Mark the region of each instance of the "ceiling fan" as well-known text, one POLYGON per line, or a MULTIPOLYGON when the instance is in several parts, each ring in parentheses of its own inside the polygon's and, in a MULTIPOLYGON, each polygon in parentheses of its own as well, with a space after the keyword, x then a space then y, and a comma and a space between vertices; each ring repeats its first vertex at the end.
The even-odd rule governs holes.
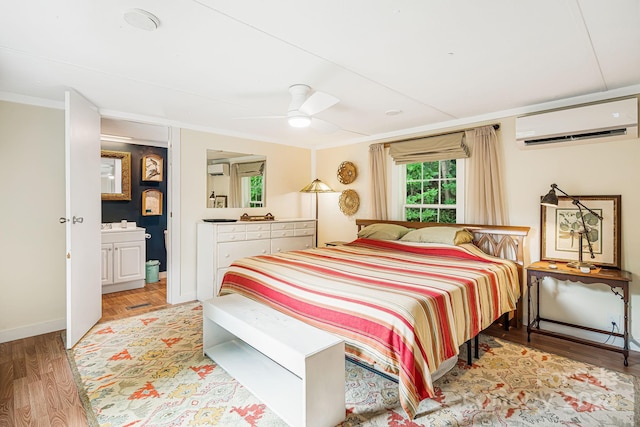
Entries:
POLYGON ((292 97, 288 110, 287 116, 289 125, 293 127, 308 127, 315 121, 322 122, 330 124, 319 119, 312 117, 316 114, 331 107, 339 102, 339 99, 329 94, 315 90, 310 96, 311 89, 308 85, 300 84, 296 84, 289 87, 289 91, 292 97))
POLYGON ((312 91, 310 86, 303 84, 295 84, 289 87, 289 91, 291 95, 291 99, 286 116, 275 116, 247 117, 248 118, 287 118, 288 124, 292 127, 301 128, 310 127, 322 132, 332 132, 338 130, 338 126, 326 121, 314 117, 314 115, 331 107, 339 102, 339 99, 329 94, 319 91, 312 91))

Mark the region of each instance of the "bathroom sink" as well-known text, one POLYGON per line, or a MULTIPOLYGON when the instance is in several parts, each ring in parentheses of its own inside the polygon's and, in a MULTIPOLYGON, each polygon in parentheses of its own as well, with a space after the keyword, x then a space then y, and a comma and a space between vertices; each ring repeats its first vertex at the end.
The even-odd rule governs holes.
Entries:
POLYGON ((106 233, 119 232, 143 231, 146 229, 137 226, 137 222, 125 222, 125 227, 122 227, 122 222, 115 222, 111 223, 101 223, 101 231, 106 233))
POLYGON ((109 229, 101 229, 101 232, 107 232, 105 233, 116 232, 122 232, 139 231, 143 231, 146 229, 139 227, 132 227, 122 228, 119 226, 115 227, 113 227, 109 229))

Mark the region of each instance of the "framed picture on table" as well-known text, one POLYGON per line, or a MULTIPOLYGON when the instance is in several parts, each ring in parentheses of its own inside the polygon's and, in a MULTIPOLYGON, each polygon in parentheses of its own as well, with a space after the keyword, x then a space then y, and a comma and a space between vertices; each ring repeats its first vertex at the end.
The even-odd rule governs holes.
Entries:
POLYGON ((620 208, 621 198, 620 194, 612 196, 572 196, 590 209, 602 216, 602 220, 583 208, 581 209, 573 203, 572 198, 564 196, 558 196, 558 207, 541 205, 541 259, 553 261, 570 262, 578 260, 582 250, 583 261, 602 267, 621 268, 621 212, 620 208), (583 234, 582 247, 580 247, 580 234, 583 234), (591 251, 595 257, 591 259, 591 251))

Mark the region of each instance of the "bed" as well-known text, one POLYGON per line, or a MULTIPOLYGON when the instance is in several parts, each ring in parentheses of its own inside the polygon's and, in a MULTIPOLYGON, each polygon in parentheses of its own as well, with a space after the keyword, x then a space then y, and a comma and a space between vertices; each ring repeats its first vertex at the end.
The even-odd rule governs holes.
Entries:
POLYGON ((235 261, 224 276, 219 296, 235 293, 267 305, 286 314, 341 337, 345 342, 346 356, 397 379, 401 405, 409 417, 415 417, 420 401, 434 396, 433 382, 456 362, 460 347, 498 319, 518 325, 524 242, 529 227, 490 226, 457 224, 455 230, 446 224, 367 220, 357 220, 359 238, 342 245, 245 258, 235 261), (390 235, 370 230, 395 230, 390 235))

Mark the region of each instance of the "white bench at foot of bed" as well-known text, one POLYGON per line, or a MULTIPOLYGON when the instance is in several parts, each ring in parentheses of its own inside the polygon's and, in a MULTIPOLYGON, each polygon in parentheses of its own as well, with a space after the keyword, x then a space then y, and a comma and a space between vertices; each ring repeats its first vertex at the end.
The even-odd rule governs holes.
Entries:
POLYGON ((336 426, 345 419, 345 357, 344 342, 337 337, 240 295, 232 294, 203 301, 203 352, 243 385, 291 426, 320 427, 336 426))

